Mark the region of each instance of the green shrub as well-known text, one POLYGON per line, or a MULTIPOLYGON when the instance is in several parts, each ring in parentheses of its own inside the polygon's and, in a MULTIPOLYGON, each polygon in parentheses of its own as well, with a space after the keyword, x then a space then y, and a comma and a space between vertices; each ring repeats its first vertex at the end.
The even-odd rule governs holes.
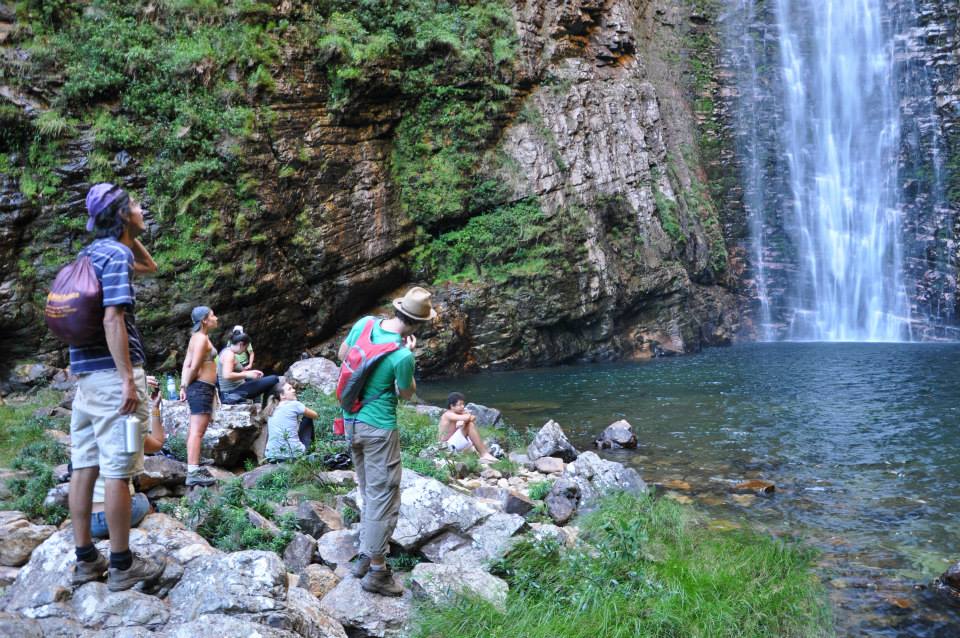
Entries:
POLYGON ((814 553, 805 547, 752 532, 731 533, 714 531, 698 526, 673 502, 619 494, 606 498, 599 509, 581 521, 581 542, 575 549, 564 550, 556 542, 521 543, 492 570, 510 584, 505 613, 475 598, 437 607, 426 605, 418 611, 412 635, 418 638, 544 638, 560 636, 567 638, 632 638, 636 636, 681 636, 719 638, 809 637, 831 635, 829 609, 822 585, 813 572, 814 553))
POLYGON ((529 485, 528 492, 529 497, 533 500, 541 500, 545 499, 552 489, 553 483, 547 480, 532 483, 529 485))
POLYGON ((506 457, 504 457, 491 464, 490 468, 498 471, 506 477, 510 477, 519 473, 520 465, 506 457))
POLYGON ((7 483, 8 488, 12 494, 20 494, 11 500, 2 504, 3 509, 18 510, 27 515, 30 519, 41 520, 47 524, 58 525, 69 516, 68 512, 60 506, 45 506, 43 502, 49 490, 57 485, 51 466, 38 459, 24 458, 16 464, 17 469, 29 471, 28 477, 9 479, 7 483))

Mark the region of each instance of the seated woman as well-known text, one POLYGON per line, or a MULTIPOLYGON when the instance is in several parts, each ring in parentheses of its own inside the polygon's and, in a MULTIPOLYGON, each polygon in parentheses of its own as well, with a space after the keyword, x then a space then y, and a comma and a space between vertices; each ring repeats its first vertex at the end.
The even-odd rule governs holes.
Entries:
MULTIPOLYGON (((254 361, 255 355, 252 343, 248 342, 246 350, 235 352, 236 361, 241 365, 243 371, 253 370, 254 361)), ((242 325, 235 325, 232 330, 230 337, 237 336, 245 333, 242 325)), ((227 344, 229 347, 230 341, 228 337, 227 344)))
MULTIPOLYGON (((150 388, 150 433, 144 437, 144 454, 152 454, 160 451, 165 440, 165 434, 160 411, 161 404, 159 383, 154 376, 146 376, 147 382, 150 388)), ((101 476, 95 481, 93 496, 93 504, 91 516, 91 535, 95 538, 109 538, 109 532, 104 508, 105 494, 105 479, 101 476)), ((145 494, 134 491, 133 485, 130 481, 131 505, 131 527, 136 527, 153 509, 145 494)))
POLYGON ((476 417, 465 410, 465 396, 458 392, 453 392, 448 396, 447 409, 441 416, 439 423, 439 442, 445 442, 456 452, 476 451, 482 462, 495 462, 496 458, 491 455, 481 438, 476 424, 476 417))
POLYGON ((314 435, 314 421, 318 416, 316 412, 307 407, 297 399, 296 392, 291 383, 277 383, 273 388, 271 399, 277 401, 268 420, 268 440, 264 455, 269 461, 288 460, 303 455, 312 443, 314 435))
POLYGON ((270 391, 280 380, 276 375, 265 375, 259 370, 246 370, 236 355, 247 350, 250 342, 249 336, 244 333, 231 335, 230 345, 221 351, 218 359, 217 368, 221 399, 223 404, 237 404, 257 397, 270 391))

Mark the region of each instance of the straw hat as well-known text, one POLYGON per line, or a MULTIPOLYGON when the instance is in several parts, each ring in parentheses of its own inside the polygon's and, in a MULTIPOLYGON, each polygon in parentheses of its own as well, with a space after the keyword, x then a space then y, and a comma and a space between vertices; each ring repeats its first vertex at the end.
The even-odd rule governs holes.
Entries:
POLYGON ((431 293, 425 289, 417 286, 408 290, 402 298, 394 299, 393 304, 396 309, 412 319, 419 321, 428 321, 436 318, 437 313, 432 307, 431 300, 431 293))

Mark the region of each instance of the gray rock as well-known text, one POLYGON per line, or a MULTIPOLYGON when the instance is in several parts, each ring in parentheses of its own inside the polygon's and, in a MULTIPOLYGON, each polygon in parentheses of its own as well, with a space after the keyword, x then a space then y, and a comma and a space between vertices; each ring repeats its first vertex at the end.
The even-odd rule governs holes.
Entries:
POLYGON ((571 462, 577 458, 578 452, 569 441, 559 425, 551 419, 538 431, 533 440, 527 447, 527 455, 530 460, 535 462, 539 458, 546 456, 552 456, 560 458, 567 462, 571 462))
POLYGON ((36 525, 30 522, 24 513, 16 511, 0 511, 0 566, 17 567, 26 563, 34 549, 56 532, 56 527, 48 525, 36 525))
MULTIPOLYGON (((203 437, 201 451, 202 456, 212 458, 217 466, 227 468, 237 467, 253 454, 252 447, 264 425, 259 405, 243 403, 234 405, 220 405, 215 414, 203 437)), ((189 409, 186 402, 174 401, 163 401, 163 423, 168 437, 186 438, 189 427, 189 409)))
POLYGON ((430 561, 467 569, 484 569, 493 561, 505 555, 517 540, 516 534, 524 528, 526 523, 522 516, 496 512, 472 528, 463 532, 448 531, 441 534, 422 547, 421 551, 430 561))
POLYGON ((304 638, 348 638, 341 624, 324 610, 318 598, 308 591, 299 587, 292 587, 288 589, 287 600, 287 608, 292 620, 292 629, 298 635, 304 638))
POLYGON ((601 434, 595 442, 596 447, 603 449, 616 449, 625 448, 629 449, 636 448, 637 444, 637 438, 633 431, 630 423, 621 419, 608 426, 601 434))
POLYGON ((326 394, 331 394, 335 393, 339 372, 339 366, 332 361, 321 357, 317 357, 296 361, 284 374, 286 380, 299 389, 311 386, 326 394))
POLYGON ((272 521, 250 507, 244 507, 248 523, 252 526, 258 529, 264 530, 275 536, 280 534, 281 532, 280 528, 272 521))
MULTIPOLYGON (((414 550, 442 530, 467 530, 494 512, 493 508, 485 505, 466 495, 453 489, 434 479, 422 476, 404 468, 401 483, 401 508, 398 523, 391 539, 407 551, 414 550)), ((355 498, 358 506, 362 504, 358 493, 355 498)))
POLYGON ((136 591, 109 592, 106 585, 100 582, 91 582, 80 587, 73 594, 72 604, 77 620, 87 627, 105 628, 137 626, 154 627, 163 625, 168 621, 169 613, 165 604, 156 597, 136 591))
POLYGON ((454 552, 465 548, 469 548, 472 544, 472 538, 463 534, 447 531, 439 534, 421 547, 420 552, 430 561, 434 563, 443 563, 446 556, 450 555, 454 552))
POLYGON ((44 506, 49 507, 59 506, 68 509, 69 489, 69 483, 62 483, 50 489, 44 499, 43 504, 44 506))
POLYGON ((144 468, 142 473, 135 478, 135 485, 139 491, 146 491, 158 486, 173 487, 185 486, 186 472, 186 464, 174 459, 161 455, 150 455, 144 457, 144 468))
POLYGON ((22 392, 34 386, 44 384, 55 377, 60 370, 44 363, 25 363, 16 366, 8 380, 15 391, 22 392))
POLYGON ((412 595, 408 589, 401 597, 389 597, 368 593, 362 589, 359 578, 345 578, 321 600, 321 606, 328 614, 338 621, 353 635, 362 635, 380 638, 399 638, 405 635, 405 629, 410 615, 412 595))
POLYGON ((281 469, 283 467, 278 464, 265 464, 240 475, 242 484, 245 489, 250 489, 256 487, 256 484, 263 478, 281 469))
POLYGON ((550 456, 546 456, 537 459, 534 463, 535 470, 545 474, 558 473, 562 473, 566 466, 563 460, 559 458, 550 456))
POLYGON ((15 581, 20 569, 16 567, 12 567, 0 566, 0 587, 7 587, 15 581))
POLYGON ((439 419, 445 410, 443 408, 436 406, 421 404, 413 406, 415 411, 419 414, 424 414, 428 416, 432 419, 439 419))
POLYGON ((507 513, 523 515, 532 510, 534 506, 533 502, 527 497, 515 490, 484 485, 473 490, 473 495, 478 498, 485 499, 492 501, 492 505, 499 510, 507 513))
POLYGON ((579 508, 583 510, 592 508, 599 499, 615 491, 623 491, 634 494, 646 494, 647 486, 638 473, 634 470, 619 463, 602 459, 594 452, 585 452, 574 462, 568 465, 563 476, 575 482, 580 490, 580 497, 579 508))
POLYGON ((275 553, 263 551, 243 551, 225 555, 200 557, 188 563, 181 581, 173 588, 168 597, 172 622, 183 623, 189 622, 208 614, 219 614, 242 615, 254 621, 271 622, 272 626, 277 626, 277 619, 283 620, 285 616, 287 583, 286 570, 281 560, 275 553))
POLYGON ((553 541, 569 548, 573 543, 572 535, 568 534, 566 530, 569 529, 546 523, 532 523, 530 526, 530 537, 536 541, 553 541))
POLYGON ((35 620, 0 611, 0 636, 14 638, 45 638, 40 623, 35 620))
POLYGON ((28 562, 20 571, 15 581, 6 591, 4 601, 6 611, 17 612, 32 618, 57 617, 63 618, 72 616, 72 610, 67 603, 70 597, 72 587, 71 576, 75 560, 73 535, 71 527, 53 534, 33 551, 28 562))
POLYGON ((324 563, 333 568, 348 563, 359 554, 359 531, 346 529, 329 532, 317 540, 317 551, 324 563))
POLYGON ((301 530, 315 538, 319 538, 331 531, 343 530, 344 526, 341 514, 334 509, 318 501, 308 501, 301 501, 296 510, 296 517, 301 530))
POLYGON ((54 480, 58 483, 64 483, 69 481, 71 474, 70 465, 65 463, 56 466, 53 470, 54 480))
POLYGON ((511 452, 506 456, 509 460, 529 470, 534 469, 534 464, 527 455, 515 452, 511 452))
POLYGON ((317 551, 317 541, 311 536, 297 532, 293 538, 287 545, 283 553, 283 561, 289 571, 295 573, 299 573, 306 567, 312 563, 317 551))
POLYGON ((332 470, 334 471, 320 472, 316 474, 316 479, 319 484, 324 485, 328 485, 340 487, 357 486, 356 472, 349 470, 332 470))
POLYGON ((300 578, 298 586, 303 588, 319 599, 322 598, 338 584, 340 580, 327 565, 312 564, 305 567, 299 574, 300 578))
POLYGON ((501 420, 502 416, 500 411, 496 409, 473 403, 468 403, 465 407, 467 411, 476 416, 476 422, 479 427, 493 427, 501 420))
POLYGON ((153 634, 158 638, 196 638, 208 636, 216 636, 224 638, 298 638, 296 634, 291 631, 266 626, 247 619, 219 614, 208 614, 186 623, 171 624, 158 634, 153 634))
POLYGON ((573 518, 579 505, 581 494, 579 485, 575 481, 560 477, 553 485, 545 500, 548 513, 553 521, 559 525, 563 525, 573 518))
MULTIPOLYGON (((162 513, 152 513, 145 517, 138 527, 130 531, 130 547, 133 552, 147 555, 159 552, 172 561, 180 565, 186 565, 197 558, 221 555, 219 551, 211 546, 203 537, 189 529, 177 519, 162 513)), ((107 540, 101 543, 105 551, 109 544, 107 540)))
POLYGON ((420 563, 414 568, 409 580, 409 585, 414 595, 428 599, 437 606, 450 602, 458 595, 472 595, 487 601, 500 610, 505 611, 508 589, 506 582, 481 570, 465 570, 453 566, 428 563, 420 563))

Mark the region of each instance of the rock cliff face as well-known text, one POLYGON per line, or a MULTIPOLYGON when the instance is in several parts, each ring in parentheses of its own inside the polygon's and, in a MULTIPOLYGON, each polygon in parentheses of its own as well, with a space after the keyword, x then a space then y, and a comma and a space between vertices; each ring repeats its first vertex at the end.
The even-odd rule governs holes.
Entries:
MULTIPOLYGON (((501 188, 499 205, 535 201, 545 232, 536 242, 552 246, 549 258, 499 276, 483 275, 448 278, 416 265, 410 250, 467 224, 474 210, 434 226, 421 224, 402 205, 395 149, 398 125, 412 107, 384 70, 382 81, 350 95, 348 107, 332 108, 330 75, 306 25, 306 8, 295 2, 267 3, 267 14, 254 20, 283 22, 288 30, 270 67, 271 90, 248 89, 246 97, 258 114, 254 131, 242 139, 222 135, 215 152, 236 162, 229 178, 209 173, 199 187, 177 193, 174 210, 152 216, 146 244, 166 246, 169 256, 157 277, 138 282, 139 317, 153 364, 180 364, 176 355, 187 339, 189 309, 200 302, 212 306, 228 325, 241 324, 254 336, 260 362, 278 366, 333 336, 345 323, 379 306, 405 284, 425 281, 436 290, 444 316, 427 338, 426 373, 682 352, 731 341, 738 329, 736 282, 714 196, 707 184, 711 157, 703 151, 693 101, 705 90, 689 74, 690 33, 710 28, 709 18, 662 0, 518 0, 510 6, 515 34, 508 98, 481 145, 487 159, 476 170, 501 188)), ((59 110, 69 116, 46 163, 52 168, 40 188, 29 180, 45 125, 70 69, 37 74, 24 16, 0 4, 0 39, 6 78, 18 78, 0 87, 4 131, 0 186, 0 361, 13 361, 40 353, 60 364, 64 353, 42 327, 42 294, 56 270, 82 244, 83 196, 91 181, 104 174, 160 201, 148 178, 154 159, 135 143, 105 148, 89 105, 134 119, 108 95, 59 110)), ((128 10, 136 21, 160 20, 153 4, 128 10)), ((211 70, 200 61, 185 82, 206 82, 211 70)), ((224 72, 232 80, 245 69, 232 67, 224 72)), ((190 139, 190 123, 174 132, 190 139)), ((89 8, 82 20, 100 19, 89 8)))

